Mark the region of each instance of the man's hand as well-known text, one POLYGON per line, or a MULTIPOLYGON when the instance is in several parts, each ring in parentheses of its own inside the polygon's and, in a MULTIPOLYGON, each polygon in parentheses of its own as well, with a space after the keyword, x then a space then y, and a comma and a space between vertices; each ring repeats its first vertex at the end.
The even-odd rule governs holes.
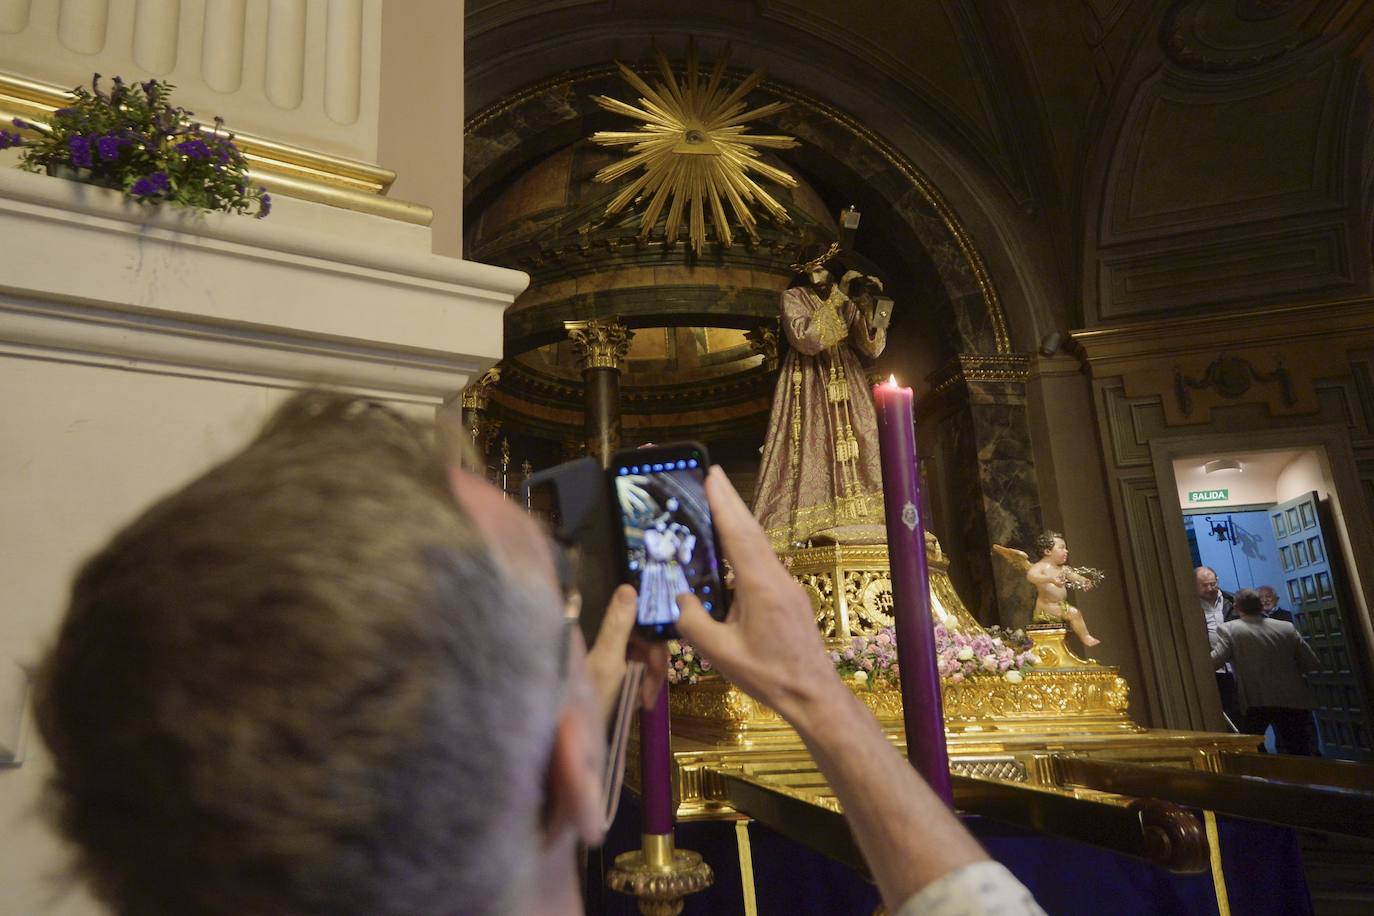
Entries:
POLYGON ((695 596, 685 592, 676 599, 681 610, 677 630, 733 683, 786 716, 794 713, 808 701, 828 689, 845 689, 837 676, 814 621, 809 599, 778 561, 762 529, 719 467, 712 468, 704 485, 724 552, 735 572, 735 593, 726 622, 712 620, 695 596))
POLYGON ((666 643, 652 643, 632 638, 636 609, 636 592, 630 585, 621 585, 613 593, 594 644, 588 651, 587 666, 599 699, 604 718, 609 721, 616 702, 629 658, 645 662, 646 670, 641 685, 641 701, 645 710, 653 707, 666 674, 668 655, 666 643))
POLYGON ((724 551, 737 575, 734 600, 725 623, 713 621, 693 595, 680 594, 678 630, 733 683, 783 715, 797 730, 840 803, 890 912, 894 912, 921 888, 945 874, 987 857, 884 735, 875 718, 840 680, 818 632, 808 598, 775 556, 764 533, 718 466, 707 475, 706 492, 724 551))

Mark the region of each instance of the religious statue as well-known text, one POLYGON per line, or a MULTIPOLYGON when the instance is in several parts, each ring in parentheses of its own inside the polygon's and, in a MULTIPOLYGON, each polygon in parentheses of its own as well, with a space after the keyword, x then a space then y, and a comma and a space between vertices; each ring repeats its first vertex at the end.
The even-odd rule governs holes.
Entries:
POLYGON ((876 278, 849 272, 837 286, 828 262, 839 249, 835 244, 827 250, 809 249, 802 263, 792 265, 798 278, 781 296, 781 328, 789 347, 781 367, 768 426, 753 510, 778 551, 816 539, 845 543, 875 543, 884 541, 884 513, 875 409, 860 356, 878 357, 886 346, 886 330, 875 317, 875 303, 883 284, 876 278))
POLYGON ((1091 590, 1106 577, 1099 569, 1067 566, 1068 550, 1063 534, 1053 531, 1046 531, 1036 537, 1033 544, 1039 558, 1034 564, 1025 552, 995 544, 993 550, 1025 571, 1026 580, 1036 589, 1036 599, 1032 616, 1032 623, 1067 623, 1085 647, 1093 647, 1101 642, 1091 635, 1081 612, 1067 601, 1067 589, 1091 590))

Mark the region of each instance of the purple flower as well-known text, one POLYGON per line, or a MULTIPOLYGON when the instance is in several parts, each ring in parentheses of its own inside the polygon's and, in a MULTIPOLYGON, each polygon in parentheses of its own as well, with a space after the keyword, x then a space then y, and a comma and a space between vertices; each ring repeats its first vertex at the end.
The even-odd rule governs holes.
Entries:
POLYGON ((73 165, 80 168, 90 168, 93 164, 93 160, 90 141, 83 135, 75 135, 69 139, 70 158, 73 165))
POLYGON ((0 150, 23 145, 23 138, 17 133, 12 133, 0 130, 0 150))
POLYGON ((165 172, 158 171, 138 179, 129 190, 134 195, 140 197, 148 197, 169 189, 169 180, 165 172))
POLYGON ((210 157, 210 150, 206 143, 200 139, 192 139, 181 142, 175 146, 177 150, 189 158, 197 160, 206 159, 210 157))
POLYGON ((120 154, 120 148, 126 141, 122 138, 112 134, 108 134, 98 138, 96 145, 100 159, 107 162, 116 160, 120 154))
POLYGON ((259 210, 255 217, 260 219, 269 215, 271 211, 272 201, 271 196, 263 189, 259 202, 259 210))
POLYGON ((18 117, 12 119, 13 126, 20 129, 26 129, 31 126, 29 123, 18 117))

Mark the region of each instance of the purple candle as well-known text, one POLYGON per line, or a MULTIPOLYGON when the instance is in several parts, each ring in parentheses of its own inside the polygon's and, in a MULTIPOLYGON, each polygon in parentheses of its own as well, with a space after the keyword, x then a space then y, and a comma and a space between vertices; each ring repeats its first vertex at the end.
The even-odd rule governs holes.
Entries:
POLYGON ((923 523, 918 507, 921 503, 914 426, 912 389, 896 385, 895 376, 886 384, 874 386, 886 515, 887 538, 893 596, 893 612, 908 759, 936 793, 952 806, 952 797, 941 695, 929 601, 929 580, 923 523))
POLYGON ((640 711, 641 763, 641 791, 643 811, 642 833, 648 835, 670 834, 673 830, 674 814, 671 785, 671 757, 669 739, 669 711, 668 686, 665 680, 652 710, 640 711))

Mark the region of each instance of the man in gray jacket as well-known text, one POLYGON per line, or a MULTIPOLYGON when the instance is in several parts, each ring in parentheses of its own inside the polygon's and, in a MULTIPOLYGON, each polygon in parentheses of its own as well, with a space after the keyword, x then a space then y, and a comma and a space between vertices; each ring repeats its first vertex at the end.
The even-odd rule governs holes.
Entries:
POLYGON ((1261 736, 1271 724, 1275 733, 1275 746, 1279 753, 1318 756, 1317 739, 1311 710, 1316 706, 1314 694, 1302 675, 1321 668, 1317 657, 1292 624, 1266 617, 1260 596, 1253 589, 1241 589, 1234 597, 1234 605, 1240 616, 1217 627, 1211 658, 1213 663, 1219 665, 1229 662, 1234 665, 1243 712, 1240 731, 1261 736))

